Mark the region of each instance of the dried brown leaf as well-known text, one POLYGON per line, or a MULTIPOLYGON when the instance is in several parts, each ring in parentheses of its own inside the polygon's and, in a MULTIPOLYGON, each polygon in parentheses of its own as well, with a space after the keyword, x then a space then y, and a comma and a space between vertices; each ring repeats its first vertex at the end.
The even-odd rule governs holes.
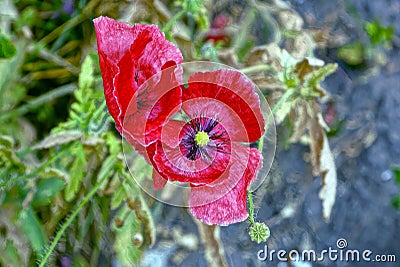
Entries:
POLYGON ((319 197, 322 201, 322 211, 323 217, 325 221, 329 221, 331 212, 334 204, 336 196, 337 180, 336 168, 333 155, 330 149, 329 144, 327 137, 325 133, 323 133, 323 143, 321 152, 320 165, 320 170, 323 176, 322 179, 322 187, 319 193, 319 197))
POLYGON ((323 127, 320 123, 320 106, 314 101, 311 106, 313 108, 308 110, 309 114, 312 115, 308 122, 308 127, 310 132, 311 144, 310 142, 313 170, 313 175, 315 176, 322 175, 322 186, 318 196, 322 201, 322 213, 325 221, 329 221, 330 216, 335 200, 336 195, 337 179, 336 168, 333 154, 331 151, 328 140, 323 127))
POLYGON ((308 120, 306 104, 302 101, 298 101, 297 104, 294 105, 291 116, 293 123, 293 133, 289 140, 289 142, 294 143, 298 142, 301 138, 301 137, 305 135, 307 128, 307 120, 308 120))
POLYGON ((286 9, 278 12, 278 20, 281 27, 287 30, 294 31, 301 31, 303 27, 304 22, 300 15, 292 10, 286 9))

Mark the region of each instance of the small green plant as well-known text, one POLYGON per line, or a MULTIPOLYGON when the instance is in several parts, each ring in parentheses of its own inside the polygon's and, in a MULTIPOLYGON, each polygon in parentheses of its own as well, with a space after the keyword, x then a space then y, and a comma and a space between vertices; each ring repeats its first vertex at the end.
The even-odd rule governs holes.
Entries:
POLYGON ((363 42, 359 40, 344 45, 338 49, 337 53, 338 57, 344 61, 351 66, 356 66, 361 65, 369 61, 374 60, 379 60, 382 56, 378 57, 383 53, 381 48, 390 49, 392 39, 394 35, 394 31, 392 26, 385 27, 379 22, 380 21, 376 19, 371 22, 364 22, 363 29, 367 36, 369 42, 363 42))
MULTIPOLYGON (((400 167, 396 166, 392 168, 392 170, 394 174, 396 184, 400 187, 400 167)), ((400 210, 400 193, 398 193, 397 196, 396 195, 392 201, 392 204, 395 208, 400 210)))

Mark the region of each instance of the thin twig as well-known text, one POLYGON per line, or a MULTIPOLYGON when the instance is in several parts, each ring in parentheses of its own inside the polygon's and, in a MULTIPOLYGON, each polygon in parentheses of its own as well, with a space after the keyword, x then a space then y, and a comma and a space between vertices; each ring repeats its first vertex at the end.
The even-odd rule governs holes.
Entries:
POLYGON ((225 256, 223 245, 220 239, 220 230, 219 226, 213 225, 212 226, 206 225, 194 218, 194 220, 196 223, 200 234, 201 240, 205 248, 205 254, 207 263, 209 267, 227 267, 228 265, 225 256))
POLYGON ((13 117, 17 117, 21 116, 25 114, 31 110, 41 105, 57 98, 71 93, 75 90, 77 89, 77 85, 73 84, 68 84, 57 88, 40 96, 29 102, 15 109, 8 112, 7 111, 3 111, 3 112, 0 116, 0 120, 4 120, 13 117))
POLYGON ((72 73, 72 74, 77 75, 80 73, 80 69, 72 64, 71 63, 55 53, 52 52, 48 50, 44 47, 38 44, 32 44, 27 47, 27 51, 29 52, 38 51, 38 54, 41 58, 54 63, 60 66, 65 68, 72 73))

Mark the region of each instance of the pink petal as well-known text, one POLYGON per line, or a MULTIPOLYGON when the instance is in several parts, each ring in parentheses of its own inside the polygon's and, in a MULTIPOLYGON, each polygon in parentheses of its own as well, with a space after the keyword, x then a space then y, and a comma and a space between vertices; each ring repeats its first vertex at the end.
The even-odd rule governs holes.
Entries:
POLYGON ((237 157, 244 157, 244 162, 239 161, 230 166, 229 172, 227 173, 228 177, 221 182, 197 187, 192 187, 189 203, 191 213, 203 223, 211 225, 215 224, 224 226, 245 220, 248 216, 246 205, 246 191, 251 183, 256 177, 258 171, 262 165, 262 156, 258 150, 253 148, 242 148, 237 151, 237 157), (245 168, 242 166, 247 162, 245 168), (247 152, 248 155, 242 154, 247 152))
POLYGON ((158 190, 163 189, 167 182, 167 180, 160 175, 156 169, 153 169, 152 178, 154 190, 158 190))
MULTIPOLYGON (((247 137, 242 142, 256 142, 264 133, 265 122, 260 109, 260 101, 258 96, 254 90, 254 86, 251 81, 238 71, 229 69, 224 69, 211 72, 199 72, 190 76, 188 81, 189 87, 182 89, 182 109, 191 116, 205 110, 199 110, 200 105, 187 104, 184 102, 198 98, 203 98, 214 99, 222 103, 227 107, 222 111, 221 118, 227 120, 232 117, 225 117, 229 114, 236 113, 240 120, 246 131, 247 132, 230 137, 234 139, 247 137), (228 108, 232 110, 228 113, 228 108)), ((235 120, 231 129, 226 126, 227 131, 232 133, 237 132, 234 128, 238 125, 235 120)), ((216 115, 221 105, 217 105, 214 110, 216 115)))

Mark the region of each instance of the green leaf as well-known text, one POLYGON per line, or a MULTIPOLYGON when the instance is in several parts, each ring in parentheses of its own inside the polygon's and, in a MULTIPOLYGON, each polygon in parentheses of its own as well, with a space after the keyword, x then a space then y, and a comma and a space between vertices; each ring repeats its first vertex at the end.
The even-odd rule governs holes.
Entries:
POLYGON ((117 189, 117 190, 113 192, 111 200, 111 209, 113 210, 119 207, 125 199, 126 197, 125 190, 123 186, 121 184, 117 189))
POLYGON ((373 22, 370 22, 365 25, 365 30, 370 38, 371 44, 374 46, 378 45, 385 42, 390 41, 392 40, 394 31, 392 27, 386 27, 382 26, 378 20, 374 20, 373 22))
POLYGON ((6 147, 11 148, 15 145, 13 144, 15 143, 13 138, 9 136, 4 135, 0 135, 0 146, 4 146, 6 147))
POLYGON ((32 209, 28 208, 29 209, 23 209, 19 214, 18 221, 20 224, 23 231, 28 238, 33 249, 39 256, 45 247, 46 243, 46 237, 44 229, 36 215, 32 209))
POLYGON ((79 88, 83 89, 87 88, 91 88, 93 85, 95 80, 94 75, 94 63, 93 59, 89 54, 85 59, 83 63, 81 68, 81 72, 79 76, 79 88))
POLYGON ((135 216, 134 212, 129 212, 124 221, 123 225, 120 227, 114 227, 115 236, 114 249, 116 253, 118 259, 122 264, 124 266, 134 266, 137 262, 141 256, 141 252, 139 248, 133 246, 132 242, 132 238, 137 231, 138 233, 140 223, 135 216))
POLYGON ((337 52, 337 56, 348 64, 354 66, 364 63, 365 59, 365 48, 363 44, 359 42, 348 44, 340 47, 337 52))
POLYGON ((0 263, 3 263, 2 267, 3 266, 22 266, 21 258, 20 257, 18 253, 18 251, 14 244, 12 240, 7 240, 3 251, 0 250, 0 263))
POLYGON ((50 204, 52 198, 65 188, 65 182, 59 179, 55 178, 49 178, 51 179, 47 179, 41 180, 39 181, 36 188, 36 192, 33 198, 32 203, 33 206, 48 204, 50 204))
POLYGON ((56 146, 68 143, 76 140, 82 137, 83 135, 81 131, 77 130, 64 130, 66 131, 61 131, 54 134, 52 134, 44 139, 34 146, 33 145, 33 149, 45 149, 56 146))
POLYGON ((16 49, 14 45, 6 38, 6 36, 0 33, 0 60, 1 58, 5 58, 7 59, 13 57, 16 53, 16 49))
POLYGON ((65 189, 65 198, 68 202, 69 201, 73 200, 78 192, 82 185, 82 181, 84 177, 85 173, 84 171, 87 163, 86 158, 86 157, 83 146, 81 143, 77 143, 77 145, 73 148, 74 162, 72 163, 71 170, 71 178, 66 188, 65 189))
POLYGON ((398 185, 400 186, 400 167, 393 167, 393 169, 392 170, 395 176, 395 180, 398 185))
POLYGON ((133 198, 131 197, 136 196, 135 199, 128 199, 128 203, 129 208, 133 210, 135 213, 137 218, 143 223, 145 232, 146 240, 148 244, 150 247, 155 243, 156 233, 156 228, 154 224, 153 218, 151 214, 150 210, 147 204, 141 195, 138 195, 129 193, 129 189, 127 190, 126 190, 128 198, 133 198))
POLYGON ((392 206, 395 207, 395 208, 400 210, 400 194, 398 194, 392 201, 392 206))
POLYGON ((20 160, 15 153, 13 149, 0 146, 0 167, 3 163, 7 166, 11 166, 16 167, 21 169, 25 169, 25 167, 23 163, 20 160), (4 160, 5 160, 5 162, 1 162, 4 160))
POLYGON ((321 97, 325 95, 326 94, 325 90, 320 87, 320 83, 328 76, 335 72, 339 64, 335 63, 329 63, 322 67, 316 69, 311 72, 304 77, 305 81, 304 86, 305 87, 301 89, 301 94, 305 96, 310 96, 321 97))
POLYGON ((51 167, 47 167, 49 168, 46 168, 42 171, 39 174, 39 175, 42 179, 57 178, 58 178, 66 182, 67 182, 70 180, 70 176, 65 172, 56 168, 51 167))

